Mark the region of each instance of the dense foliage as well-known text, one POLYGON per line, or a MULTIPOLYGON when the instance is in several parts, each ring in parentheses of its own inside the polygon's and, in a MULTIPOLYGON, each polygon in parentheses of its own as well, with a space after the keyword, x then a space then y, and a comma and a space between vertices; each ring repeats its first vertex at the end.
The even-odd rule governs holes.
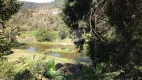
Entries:
POLYGON ((5 60, 0 59, 0 79, 11 79, 14 74, 13 68, 14 70, 14 64, 9 62, 5 60))
POLYGON ((59 30, 59 28, 61 28, 65 26, 65 24, 64 24, 60 15, 56 14, 56 12, 59 13, 61 12, 60 8, 63 4, 63 0, 54 0, 56 1, 46 3, 42 3, 26 2, 22 2, 24 3, 22 7, 18 13, 14 15, 10 21, 9 22, 9 23, 14 25, 15 26, 21 27, 19 28, 23 31, 37 29, 41 28, 44 29, 48 30, 50 29, 59 30), (55 11, 55 15, 54 13, 55 11))
POLYGON ((8 38, 5 34, 5 30, 3 30, 7 27, 5 25, 6 21, 8 21, 11 17, 13 14, 17 13, 20 8, 21 4, 16 1, 18 0, 0 0, 0 26, 1 24, 0 29, 1 30, 0 37, 0 54, 6 53, 4 52, 11 49, 8 47, 10 47, 9 43, 11 42, 7 40, 9 39, 8 38))
POLYGON ((104 44, 100 47, 101 49, 104 48, 101 52, 98 52, 98 54, 101 53, 105 54, 105 57, 106 58, 102 57, 98 55, 103 61, 106 61, 112 63, 115 67, 119 68, 123 66, 124 68, 124 66, 128 68, 132 68, 132 66, 139 65, 140 67, 141 63, 141 59, 142 60, 140 56, 142 55, 141 43, 142 41, 141 37, 142 29, 141 21, 142 14, 141 16, 142 10, 141 12, 142 7, 140 1, 140 0, 133 1, 133 0, 121 0, 117 1, 109 2, 104 2, 108 4, 107 6, 103 6, 107 8, 104 12, 107 15, 110 26, 111 27, 115 28, 115 35, 116 37, 109 43, 102 43, 104 44), (108 57, 106 57, 106 56, 110 56, 108 57), (103 51, 105 52, 102 52, 103 51))
POLYGON ((18 3, 17 0, 1 0, 0 3, 0 19, 1 21, 5 21, 9 20, 9 19, 13 14, 17 13, 20 8, 21 4, 18 3))
POLYGON ((45 30, 42 29, 40 30, 36 33, 36 39, 41 42, 47 41, 52 42, 52 41, 57 39, 58 37, 58 32, 56 31, 52 31, 52 32, 45 30))
POLYGON ((142 39, 141 35, 142 31, 142 23, 141 25, 142 19, 142 13, 141 8, 142 10, 142 5, 140 0, 100 0, 102 1, 96 0, 67 0, 65 4, 65 8, 63 10, 63 18, 66 24, 73 30, 80 30, 84 36, 85 33, 86 44, 88 44, 88 53, 91 58, 94 62, 94 66, 98 63, 104 63, 106 64, 108 68, 105 68, 104 72, 111 71, 116 71, 121 69, 127 72, 138 69, 139 66, 141 66, 142 58, 141 59, 142 53, 141 45, 142 43, 142 39))

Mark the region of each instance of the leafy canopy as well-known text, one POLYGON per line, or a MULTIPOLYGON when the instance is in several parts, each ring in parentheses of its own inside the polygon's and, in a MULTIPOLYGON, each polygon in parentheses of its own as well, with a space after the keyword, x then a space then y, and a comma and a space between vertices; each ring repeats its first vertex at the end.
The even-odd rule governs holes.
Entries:
POLYGON ((89 52, 88 54, 94 62, 95 64, 97 63, 101 63, 101 62, 105 63, 110 67, 117 69, 124 67, 127 69, 131 69, 135 65, 141 65, 142 60, 141 55, 142 57, 142 51, 141 47, 142 43, 142 23, 141 25, 142 19, 142 10, 142 5, 141 0, 66 0, 65 6, 63 10, 63 19, 67 25, 72 29, 70 30, 74 30, 78 29, 81 30, 82 34, 88 34, 91 36, 87 36, 86 40, 90 40, 85 44, 89 44, 88 48, 89 52))

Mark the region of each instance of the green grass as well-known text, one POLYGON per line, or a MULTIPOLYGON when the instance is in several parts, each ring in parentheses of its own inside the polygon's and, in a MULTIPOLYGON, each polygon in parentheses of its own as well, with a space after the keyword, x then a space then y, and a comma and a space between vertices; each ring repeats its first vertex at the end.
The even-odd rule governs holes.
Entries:
MULTIPOLYGON (((36 41, 38 42, 18 42, 21 44, 26 44, 24 45, 29 44, 41 44, 54 45, 62 45, 62 43, 54 42, 40 42, 36 41)), ((70 45, 73 46, 73 44, 67 44, 68 47, 70 45)))
MULTIPOLYGON (((41 30, 33 30, 29 31, 25 31, 20 33, 31 37, 36 36, 36 34, 41 30)), ((53 35, 56 35, 57 38, 59 31, 46 31, 49 33, 53 35)))
POLYGON ((31 37, 35 36, 36 34, 39 30, 32 30, 30 31, 22 32, 21 34, 31 37))
POLYGON ((27 65, 31 64, 33 62, 37 62, 44 58, 43 62, 47 62, 52 59, 54 59, 56 63, 76 63, 76 61, 68 59, 63 58, 59 58, 48 55, 38 53, 32 53, 26 50, 21 49, 17 49, 13 52, 16 52, 12 54, 7 56, 7 58, 14 61, 15 63, 15 61, 19 61, 21 63, 15 64, 15 68, 14 71, 17 72, 18 72, 25 69, 27 65), (20 59, 22 59, 18 57, 26 58, 25 61, 25 63, 23 64, 20 59), (33 61, 33 55, 35 54, 35 58, 33 61))
MULTIPOLYGON (((35 57, 34 61, 37 61, 43 57, 46 57, 45 61, 46 59, 47 61, 51 59, 55 59, 55 61, 58 60, 56 61, 62 63, 63 61, 63 63, 67 61, 67 63, 69 59, 63 58, 59 58, 48 55, 42 54, 40 53, 32 53, 26 50, 20 49, 14 49, 14 51, 13 49, 14 53, 10 55, 5 56, 10 59, 13 59, 15 61, 19 60, 19 57, 23 57, 27 58, 26 61, 26 62, 30 62, 33 61, 32 58, 34 54, 37 56, 35 57)), ((71 62, 73 61, 75 60, 71 60, 71 62)))
POLYGON ((36 30, 26 31, 21 32, 21 36, 28 37, 34 37, 38 38, 36 39, 40 41, 41 39, 41 41, 47 38, 48 39, 52 41, 53 40, 54 42, 55 39, 59 39, 59 34, 58 36, 59 32, 60 31, 51 31, 39 29, 40 30, 36 30))
MULTIPOLYGON (((59 43, 54 42, 28 42, 30 43, 39 44, 48 44, 55 45, 59 43)), ((28 43, 27 43, 27 44, 28 44, 28 43)))

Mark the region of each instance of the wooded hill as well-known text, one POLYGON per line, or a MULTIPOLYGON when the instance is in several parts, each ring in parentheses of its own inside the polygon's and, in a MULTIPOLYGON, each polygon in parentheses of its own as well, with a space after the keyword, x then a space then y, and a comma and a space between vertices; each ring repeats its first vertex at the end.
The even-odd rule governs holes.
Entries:
POLYGON ((10 21, 11 24, 12 22, 13 26, 16 26, 21 27, 19 28, 23 30, 21 31, 25 30, 40 29, 38 28, 47 29, 56 29, 57 31, 57 27, 64 26, 64 24, 62 20, 61 21, 61 16, 58 14, 62 12, 61 9, 62 5, 63 7, 63 1, 65 0, 54 0, 56 1, 45 3, 40 3, 26 2, 22 2, 24 3, 21 10, 15 15, 13 17, 10 21))
POLYGON ((47 8, 61 8, 63 4, 63 1, 65 0, 56 0, 52 2, 42 3, 36 3, 32 2, 20 1, 24 3, 23 7, 21 8, 25 9, 30 8, 31 9, 40 8, 41 6, 47 8))

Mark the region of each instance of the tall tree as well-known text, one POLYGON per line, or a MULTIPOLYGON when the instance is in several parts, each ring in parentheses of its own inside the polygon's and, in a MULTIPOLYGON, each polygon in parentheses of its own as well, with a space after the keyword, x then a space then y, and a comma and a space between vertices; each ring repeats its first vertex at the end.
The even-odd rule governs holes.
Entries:
POLYGON ((20 10, 21 3, 17 2, 17 0, 0 0, 0 21, 1 27, 0 25, 0 30, 2 30, 2 33, 0 33, 0 53, 3 53, 1 54, 6 53, 4 52, 10 49, 9 46, 9 44, 7 40, 7 38, 4 34, 4 30, 6 26, 5 25, 6 21, 8 21, 11 17, 13 15, 18 12, 19 8, 20 10))
POLYGON ((64 16, 63 14, 63 19, 68 26, 71 27, 72 30, 79 29, 82 31, 82 35, 84 33, 89 34, 86 39, 89 40, 87 44, 88 44, 89 55, 94 62, 95 64, 100 63, 105 63, 110 67, 116 68, 110 70, 117 70, 122 68, 129 69, 134 68, 134 66, 140 66, 142 61, 141 62, 142 51, 141 47, 142 43, 142 39, 141 35, 142 31, 142 23, 141 25, 142 19, 142 4, 141 0, 67 0, 65 4, 65 8, 63 10, 64 16))
POLYGON ((7 21, 8 19, 9 21, 9 17, 10 19, 12 15, 16 13, 17 13, 20 8, 21 4, 18 3, 17 0, 0 0, 0 22, 3 23, 7 21))

